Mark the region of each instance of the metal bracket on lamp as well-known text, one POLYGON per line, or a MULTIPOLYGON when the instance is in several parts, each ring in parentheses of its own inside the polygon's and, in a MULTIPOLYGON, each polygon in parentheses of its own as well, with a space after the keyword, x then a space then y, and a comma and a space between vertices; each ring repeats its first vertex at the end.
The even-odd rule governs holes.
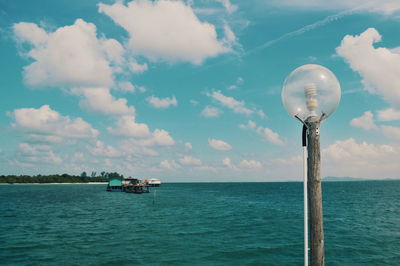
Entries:
POLYGON ((294 117, 297 119, 308 129, 308 127, 306 123, 303 121, 305 120, 303 120, 296 114, 294 117))

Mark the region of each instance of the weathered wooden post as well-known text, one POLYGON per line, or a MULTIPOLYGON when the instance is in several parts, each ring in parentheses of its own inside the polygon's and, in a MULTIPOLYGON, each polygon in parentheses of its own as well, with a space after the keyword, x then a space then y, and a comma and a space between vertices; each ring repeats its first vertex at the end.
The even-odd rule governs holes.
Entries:
POLYGON ((303 133, 307 130, 307 148, 306 150, 303 136, 304 157, 304 251, 304 265, 308 265, 308 216, 310 224, 311 260, 311 265, 316 266, 324 266, 324 240, 323 221, 322 202, 321 169, 320 164, 321 160, 320 151, 320 126, 321 122, 334 112, 338 105, 340 100, 340 86, 334 74, 326 68, 318 65, 311 64, 302 66, 296 69, 286 78, 282 91, 282 101, 287 111, 293 116, 303 123, 303 133))
POLYGON ((320 118, 313 116, 306 119, 305 123, 308 129, 307 140, 308 145, 307 146, 308 157, 307 161, 308 183, 309 219, 310 221, 311 265, 324 265, 324 238, 323 223, 322 200, 321 174, 320 169, 320 138, 319 134, 320 118))

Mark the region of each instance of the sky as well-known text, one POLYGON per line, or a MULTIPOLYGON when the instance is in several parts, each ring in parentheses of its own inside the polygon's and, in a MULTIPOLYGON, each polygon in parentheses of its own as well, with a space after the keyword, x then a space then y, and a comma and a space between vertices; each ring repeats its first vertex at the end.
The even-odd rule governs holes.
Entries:
POLYGON ((165 182, 235 182, 258 181, 301 181, 302 177, 301 123, 287 113, 281 102, 281 88, 286 77, 296 68, 305 64, 318 64, 330 69, 340 82, 342 94, 338 108, 321 126, 322 176, 347 176, 375 179, 400 178, 400 3, 396 0, 369 1, 275 0, 270 1, 200 0, 174 1, 124 0, 14 1, 0 0, 0 174, 75 174, 108 171, 141 178, 155 177, 165 182))

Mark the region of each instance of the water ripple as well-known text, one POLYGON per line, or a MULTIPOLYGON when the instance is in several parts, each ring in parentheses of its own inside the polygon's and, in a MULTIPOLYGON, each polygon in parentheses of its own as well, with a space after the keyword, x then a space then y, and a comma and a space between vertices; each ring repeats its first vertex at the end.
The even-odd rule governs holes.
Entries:
MULTIPOLYGON (((103 185, 20 185, 0 186, 0 262, 5 265, 104 265, 114 264, 129 265, 136 264, 161 265, 301 265, 303 260, 302 183, 246 183, 202 184, 165 184, 157 190, 156 199, 152 193, 140 195, 121 193, 107 193, 103 185)), ((393 265, 400 260, 400 181, 383 181, 377 182, 324 183, 324 221, 327 265, 393 265)))

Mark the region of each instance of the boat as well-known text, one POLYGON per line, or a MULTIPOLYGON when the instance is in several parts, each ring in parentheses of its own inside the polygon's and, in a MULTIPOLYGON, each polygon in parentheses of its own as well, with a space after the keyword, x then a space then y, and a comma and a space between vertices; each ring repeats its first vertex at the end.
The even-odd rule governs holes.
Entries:
POLYGON ((126 178, 124 178, 122 182, 122 188, 124 192, 129 193, 137 193, 135 194, 149 193, 149 186, 148 186, 143 182, 140 180, 136 178, 130 177, 126 178))
POLYGON ((154 178, 150 178, 145 180, 144 179, 144 184, 145 184, 150 187, 160 187, 161 183, 161 180, 154 178))

